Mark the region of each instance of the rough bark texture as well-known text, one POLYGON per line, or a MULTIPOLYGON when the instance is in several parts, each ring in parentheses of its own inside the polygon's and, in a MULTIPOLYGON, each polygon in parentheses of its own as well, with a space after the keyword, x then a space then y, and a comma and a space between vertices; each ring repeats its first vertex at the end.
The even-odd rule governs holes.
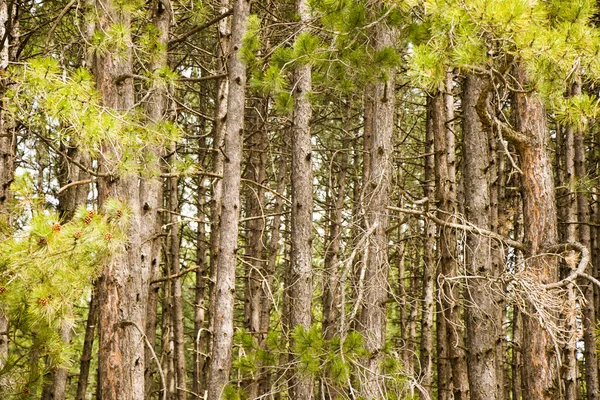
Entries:
MULTIPOLYGON (((423 289, 422 293, 423 304, 422 308, 420 354, 420 362, 422 370, 421 383, 431 399, 433 396, 434 355, 434 317, 436 306, 434 295, 436 283, 435 278, 436 267, 435 258, 435 238, 436 232, 435 223, 426 219, 424 229, 423 260, 423 289)), ((425 154, 425 174, 424 195, 428 200, 430 205, 434 203, 435 182, 434 135, 433 129, 431 108, 428 104, 427 110, 425 154)), ((426 399, 425 394, 420 394, 422 400, 426 399)))
MULTIPOLYGON (((313 175, 311 153, 312 149, 310 123, 312 112, 309 96, 312 83, 311 64, 304 64, 296 67, 294 74, 294 103, 292 145, 292 186, 291 199, 292 203, 291 226, 291 236, 292 240, 290 274, 289 286, 290 326, 292 330, 299 326, 310 329, 312 317, 312 223, 313 201, 312 179, 313 175)), ((294 372, 290 383, 290 395, 293 400, 310 400, 314 397, 312 377, 294 372)), ((296 12, 300 18, 300 24, 299 33, 304 32, 307 28, 306 24, 310 17, 308 2, 304 0, 296 0, 296 12)), ((292 354, 291 361, 297 363, 297 355, 292 354)))
MULTIPOLYGON (((261 125, 261 119, 258 113, 262 108, 258 100, 255 106, 258 114, 254 115, 248 146, 248 164, 245 170, 246 179, 255 182, 261 185, 247 185, 245 192, 246 196, 247 224, 247 235, 246 239, 245 264, 246 275, 245 280, 244 313, 244 324, 249 333, 254 335, 260 343, 263 335, 260 327, 262 287, 267 283, 263 281, 265 266, 265 254, 263 242, 263 234, 265 230, 265 220, 263 216, 264 202, 264 186, 266 178, 266 149, 268 139, 264 130, 261 125)), ((242 384, 249 398, 255 398, 258 394, 258 380, 254 378, 242 384)))
MULTIPOLYGON (((600 396, 600 390, 598 370, 597 345, 595 331, 596 328, 594 294, 595 290, 599 290, 590 282, 584 281, 578 283, 583 289, 585 302, 582 306, 584 351, 585 381, 586 395, 587 400, 597 400, 600 396)), ((587 195, 578 184, 578 188, 576 196, 577 200, 577 207, 579 235, 579 242, 590 250, 591 246, 591 241, 589 209, 589 200, 587 195)), ((584 140, 584 136, 582 130, 578 129, 574 138, 574 165, 576 182, 580 182, 587 178, 587 173, 584 140)), ((573 95, 581 95, 581 87, 578 81, 573 88, 573 95)), ((586 267, 586 273, 593 275, 591 264, 586 267)))
POLYGON ((242 143, 242 134, 244 126, 244 115, 246 76, 246 67, 241 59, 240 48, 246 31, 250 5, 248 0, 235 0, 233 6, 231 47, 232 51, 229 62, 229 85, 226 128, 224 134, 224 150, 225 163, 223 171, 223 189, 217 267, 214 291, 213 333, 211 355, 209 366, 209 377, 207 387, 209 399, 220 399, 225 386, 229 380, 232 356, 233 332, 233 321, 236 261, 239 222, 242 143))
POLYGON ((198 395, 202 396, 205 388, 205 372, 207 345, 206 302, 206 275, 208 271, 208 266, 206 257, 207 249, 206 235, 205 204, 206 195, 205 178, 201 175, 198 179, 198 197, 197 212, 198 224, 197 237, 196 264, 194 314, 194 365, 192 381, 192 392, 198 395))
MULTIPOLYGON (((130 211, 130 219, 127 245, 123 252, 114 255, 109 263, 103 268, 98 287, 98 295, 100 307, 99 330, 99 382, 103 399, 113 399, 126 400, 144 398, 144 332, 149 270, 142 259, 141 246, 143 242, 142 232, 147 233, 141 226, 140 192, 138 178, 134 174, 118 177, 113 175, 120 156, 109 144, 103 146, 100 167, 101 171, 110 175, 98 181, 98 196, 101 207, 108 198, 114 197, 127 205, 130 211)), ((132 76, 131 45, 120 54, 109 52, 96 55, 95 64, 97 86, 104 106, 119 111, 128 111, 134 106, 134 93, 132 76)), ((121 11, 112 0, 98 0, 96 6, 99 18, 98 28, 105 32, 109 30, 112 24, 119 23, 128 29, 130 25, 130 14, 121 11)), ((131 37, 125 37, 124 41, 131 41, 131 37)))
MULTIPOLYGON (((269 328, 271 316, 271 310, 273 306, 273 284, 275 277, 277 266, 277 259, 279 255, 283 205, 283 198, 280 196, 276 196, 273 211, 274 216, 272 221, 272 225, 270 230, 271 234, 268 245, 267 254, 267 262, 265 270, 265 280, 261 295, 260 332, 267 332, 269 328)), ((279 163, 279 174, 277 178, 277 183, 276 192, 282 194, 285 190, 288 182, 287 171, 287 166, 288 162, 283 156, 279 163)), ((271 374, 267 368, 259 372, 259 395, 263 395, 271 391, 271 374)), ((263 341, 260 346, 265 346, 266 335, 262 335, 263 341)))
MULTIPOLYGON (((369 149, 369 177, 365 182, 364 203, 366 229, 375 229, 368 241, 368 255, 365 261, 363 295, 358 324, 359 331, 363 334, 366 348, 370 355, 362 361, 366 372, 360 390, 361 396, 370 399, 383 398, 385 391, 383 379, 380 370, 386 335, 386 305, 388 297, 388 277, 389 273, 388 252, 388 212, 386 208, 390 199, 392 139, 394 130, 395 102, 394 71, 388 71, 389 75, 385 81, 378 81, 372 85, 371 99, 373 108, 372 133, 369 149)), ((379 49, 393 45, 394 36, 389 26, 377 25, 375 37, 375 47, 379 49)))
MULTIPOLYGON (((10 186, 14 179, 16 138, 9 125, 4 114, 4 109, 7 105, 2 103, 2 110, 0 110, 0 226, 6 224, 10 223, 7 207, 11 197, 10 190, 10 186)), ((7 0, 0 0, 0 37, 5 39, 0 52, 0 70, 5 71, 8 66, 9 58, 9 46, 8 35, 6 35, 6 24, 9 18, 7 4, 7 0)), ((4 367, 8 356, 8 348, 9 338, 8 331, 9 327, 8 320, 0 307, 0 370, 4 367)), ((3 381, 0 376, 0 390, 3 385, 3 381)), ((4 93, 4 88, 1 88, 2 94, 4 93)))
MULTIPOLYGON (((175 378, 175 398, 179 400, 185 400, 187 397, 187 385, 185 359, 185 347, 183 327, 183 306, 181 278, 178 276, 181 271, 180 254, 180 233, 179 224, 178 177, 173 177, 169 179, 169 207, 171 218, 169 241, 169 261, 171 265, 171 274, 176 277, 171 280, 172 302, 173 311, 172 315, 173 321, 173 335, 175 378)), ((171 154, 176 154, 175 144, 171 148, 171 154)), ((174 156, 171 165, 175 165, 174 156)))
MULTIPOLYGON (((444 373, 444 368, 449 368, 448 372, 452 387, 447 389, 453 393, 455 399, 466 399, 469 395, 469 390, 460 304, 460 292, 458 287, 449 280, 440 278, 441 312, 438 319, 438 375, 440 370, 444 373), (449 366, 442 365, 449 362, 449 366)), ((450 129, 449 122, 453 117, 453 109, 450 91, 452 87, 451 81, 444 86, 448 93, 439 92, 432 98, 432 115, 434 135, 435 156, 436 196, 438 212, 438 218, 446 222, 452 222, 456 211, 456 176, 454 132, 450 129)), ((438 277, 451 278, 457 274, 456 251, 456 235, 454 230, 442 225, 439 229, 438 244, 439 259, 438 277)), ((443 378, 439 377, 438 383, 444 385, 443 378)), ((444 387, 440 385, 440 390, 446 391, 444 387)))
MULTIPOLYGON (((494 301, 496 297, 487 279, 474 279, 469 281, 465 295, 467 303, 465 309, 466 329, 467 327, 466 346, 468 358, 468 369, 471 389, 470 400, 494 400, 502 398, 502 378, 497 376, 496 340, 502 328, 501 321, 497 320, 498 306, 494 301)), ((488 136, 481 123, 476 108, 485 80, 474 75, 468 75, 464 81, 462 102, 463 110, 464 170, 465 201, 465 209, 467 220, 476 226, 488 230, 492 229, 489 212, 491 205, 489 187, 491 167, 490 162, 491 157, 488 136)), ((491 261, 493 249, 489 239, 475 233, 467 233, 466 268, 469 275, 493 278, 497 274, 491 261)))
MULTIPOLYGON (((537 93, 528 91, 523 93, 515 93, 513 98, 515 130, 520 136, 511 138, 519 155, 522 169, 524 227, 525 231, 524 239, 528 249, 526 254, 527 268, 541 283, 555 282, 558 277, 556 257, 543 255, 545 247, 556 244, 557 236, 556 206, 554 198, 554 185, 551 159, 548 149, 549 145, 545 109, 537 93)), ((549 335, 541 325, 533 305, 528 305, 528 314, 523 314, 524 399, 552 399, 558 397, 558 373, 554 346, 549 335)), ((530 83, 523 68, 519 67, 515 69, 516 79, 525 87, 530 83)))
POLYGON ((323 297, 323 316, 322 327, 325 339, 331 339, 337 332, 340 311, 338 307, 342 291, 340 279, 339 266, 343 228, 342 224, 343 220, 343 212, 345 200, 346 180, 348 165, 349 138, 345 135, 349 135, 347 128, 350 120, 350 111, 351 107, 347 103, 346 125, 342 142, 342 148, 338 156, 338 162, 333 165, 337 165, 337 171, 331 171, 331 192, 332 190, 331 210, 329 214, 328 240, 325 254, 323 284, 324 282, 323 297))

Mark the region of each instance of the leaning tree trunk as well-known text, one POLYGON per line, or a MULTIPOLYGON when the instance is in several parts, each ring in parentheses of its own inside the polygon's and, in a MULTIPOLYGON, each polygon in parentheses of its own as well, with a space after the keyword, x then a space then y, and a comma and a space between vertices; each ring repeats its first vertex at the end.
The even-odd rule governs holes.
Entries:
MULTIPOLYGON (((496 348, 496 340, 502 329, 502 321, 495 318, 499 315, 498 306, 495 302, 496 294, 488 279, 471 279, 465 294, 468 304, 465 308, 465 315, 467 332, 466 343, 471 400, 498 400, 503 398, 502 377, 498 375, 498 364, 496 348)), ((476 110, 479 97, 486 82, 482 78, 471 74, 466 77, 463 86, 462 105, 463 109, 464 171, 465 199, 466 220, 480 228, 491 230, 491 217, 489 212, 492 206, 489 187, 491 168, 491 158, 488 132, 484 130, 476 110)), ((466 256, 466 266, 468 274, 493 279, 498 277, 492 262, 494 247, 490 240, 477 233, 467 233, 466 256)))
POLYGON ((233 7, 231 47, 232 51, 229 62, 229 85, 226 127, 224 133, 224 153, 225 163, 223 171, 221 215, 216 278, 214 289, 214 305, 212 319, 213 336, 207 388, 209 399, 220 399, 229 379, 232 357, 235 280, 239 219, 242 146, 242 134, 244 126, 244 116, 246 77, 246 67, 241 58, 242 41, 246 33, 250 6, 248 0, 235 0, 233 7))
MULTIPOLYGON (((367 231, 373 229, 373 233, 368 242, 368 255, 365 261, 363 294, 358 325, 365 341, 365 347, 369 354, 362 362, 365 369, 365 376, 361 383, 360 394, 367 399, 380 398, 385 391, 381 367, 386 336, 386 305, 388 297, 388 278, 389 274, 388 251, 388 212, 386 208, 389 204, 390 195, 392 152, 392 140, 394 129, 395 104, 394 71, 388 71, 386 80, 372 84, 372 136, 369 145, 369 180, 365 181, 364 210, 367 231)), ((390 28, 382 24, 376 27, 375 42, 376 49, 380 49, 392 46, 394 42, 394 34, 390 28)))
MULTIPOLYGON (((311 71, 311 65, 307 63, 298 65, 294 72, 294 103, 292 145, 292 193, 291 236, 292 242, 290 271, 288 284, 290 296, 289 300, 290 320, 290 328, 303 327, 308 330, 311 324, 312 312, 312 260, 311 256, 312 236, 312 215, 313 207, 311 141, 310 121, 312 113, 309 96, 312 82, 311 71)), ((304 376, 296 370, 292 372, 290 386, 290 397, 294 400, 310 400, 314 397, 312 377, 304 376)), ((299 34, 308 30, 307 24, 310 18, 308 2, 304 0, 296 0, 296 11, 300 18, 299 34)), ((298 355, 292 353, 290 361, 295 364, 300 360, 298 355)))
MULTIPOLYGON (((147 233, 140 224, 141 215, 139 186, 137 173, 119 177, 115 175, 117 168, 113 160, 118 160, 122 155, 107 142, 101 150, 103 156, 99 165, 101 172, 108 176, 98 181, 98 199, 101 207, 111 197, 118 199, 130 209, 130 216, 127 244, 122 252, 114 255, 109 263, 104 266, 98 285, 98 296, 100 307, 99 330, 99 384, 103 399, 131 400, 144 398, 145 338, 144 332, 147 294, 148 268, 143 267, 141 248, 143 241, 142 236, 147 233)), ((97 86, 104 106, 119 112, 127 112, 134 107, 134 97, 131 37, 127 33, 123 38, 127 43, 127 49, 120 52, 112 51, 96 54, 95 67, 97 86)), ((119 24, 128 30, 131 24, 130 14, 112 0, 97 0, 97 6, 99 31, 104 32, 110 31, 113 24, 119 24)))

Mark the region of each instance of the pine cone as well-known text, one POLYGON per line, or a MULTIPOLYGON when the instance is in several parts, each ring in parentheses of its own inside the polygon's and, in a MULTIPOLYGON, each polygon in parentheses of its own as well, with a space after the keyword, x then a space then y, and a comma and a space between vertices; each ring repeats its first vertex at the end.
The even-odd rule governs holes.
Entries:
POLYGON ((4 286, 0 286, 0 294, 2 294, 6 292, 7 290, 8 289, 4 286))
POLYGON ((104 237, 106 241, 110 241, 113 237, 113 234, 109 232, 105 234, 104 237))
POLYGON ((46 307, 50 301, 46 298, 43 297, 38 300, 38 304, 42 307, 46 307))
POLYGON ((60 232, 62 228, 62 227, 59 223, 55 223, 54 225, 53 223, 53 231, 58 232, 60 232))

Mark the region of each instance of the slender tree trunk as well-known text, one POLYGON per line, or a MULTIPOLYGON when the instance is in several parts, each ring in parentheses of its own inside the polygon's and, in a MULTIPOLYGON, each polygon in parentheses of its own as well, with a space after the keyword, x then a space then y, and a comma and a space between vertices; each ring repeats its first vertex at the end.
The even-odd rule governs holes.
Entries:
MULTIPOLYGON (((565 138, 560 143, 560 157, 556 157, 564 164, 558 170, 557 178, 560 188, 558 192, 561 205, 558 209, 557 217, 562 223, 558 232, 560 242, 571 243, 577 241, 576 221, 577 217, 577 200, 574 190, 576 186, 575 170, 574 127, 569 125, 562 129, 565 138)), ((568 307, 566 309, 566 315, 561 316, 565 321, 565 331, 569 334, 563 349, 563 358, 561 370, 565 388, 564 396, 566 400, 575 400, 578 394, 577 381, 577 360, 576 355, 577 351, 576 304, 575 285, 571 284, 566 287, 568 307)), ((572 272, 573 267, 564 262, 560 262, 560 277, 564 278, 572 272)), ((562 138, 561 129, 557 129, 557 139, 562 138)))
MULTIPOLYGON (((172 294, 173 322, 173 337, 175 377, 175 398, 179 400, 185 400, 187 397, 187 385, 185 359, 185 347, 183 327, 183 306, 181 278, 178 276, 181 271, 180 262, 180 233, 179 224, 178 177, 173 177, 169 179, 169 198, 170 222, 169 249, 170 255, 169 260, 171 264, 170 272, 175 277, 170 281, 172 294)), ((174 143, 171 147, 171 165, 175 165, 176 147, 174 143)))
MULTIPOLYGON (((267 332, 269 328, 271 316, 271 310, 273 306, 273 294, 275 289, 273 285, 277 268, 277 259, 279 255, 279 249, 281 234, 282 215, 284 203, 282 196, 276 196, 273 211, 274 215, 270 231, 271 235, 268 245, 267 254, 268 258, 265 270, 265 277, 266 281, 261 294, 261 304, 260 327, 260 332, 267 332)), ((286 188, 287 180, 287 160, 282 156, 279 165, 276 190, 278 194, 283 194, 286 188)), ((272 389, 271 384, 271 375, 268 371, 263 369, 259 374, 259 395, 263 395, 267 393, 272 389)), ((263 336, 263 342, 261 346, 265 347, 266 336, 263 336)), ((284 319, 284 312, 282 312, 282 319, 284 319)))
MULTIPOLYGON (((245 268, 246 272, 245 285, 244 324, 249 333, 254 335, 260 343, 262 334, 260 325, 262 288, 265 283, 263 279, 265 268, 263 237, 265 226, 263 214, 264 204, 264 190, 262 186, 266 179, 266 149, 267 141, 266 132, 262 129, 259 115, 255 115, 252 132, 249 139, 249 148, 248 165, 246 169, 246 179, 257 183, 261 186, 248 187, 246 191, 246 214, 249 219, 247 223, 246 257, 245 268)), ((254 377, 247 382, 243 382, 248 398, 255 398, 258 394, 258 379, 254 377)), ((257 101, 256 109, 261 110, 260 105, 257 101)))
MULTIPOLYGON (((426 220, 423 230, 424 234, 423 245, 423 306, 421 324, 420 361, 422 372, 421 378, 423 387, 427 390, 429 397, 433 399, 434 347, 434 317, 436 304, 434 300, 436 267, 435 258, 435 246, 436 226, 430 220, 426 220)), ((424 174, 425 172, 424 195, 428 200, 428 204, 433 204, 434 200, 435 181, 434 136, 431 102, 428 97, 428 102, 426 122, 425 161, 424 174)), ((445 391, 438 385, 438 398, 443 399, 445 391)), ((446 369, 442 368, 438 371, 438 379, 442 380, 446 369)), ((421 393, 421 399, 426 400, 425 396, 421 393)))
POLYGON ((224 135, 224 151, 225 163, 223 171, 223 194, 222 198, 218 260, 214 293, 213 333, 211 358, 209 366, 208 399, 220 399, 228 381, 232 361, 233 325, 236 261, 240 204, 240 190, 242 147, 242 134, 244 127, 244 115, 246 76, 246 67, 241 58, 240 49, 247 27, 250 5, 248 0, 235 0, 233 8, 231 45, 232 51, 229 62, 229 79, 230 83, 228 95, 227 123, 224 135))
MULTIPOLYGON (((580 287, 583 287, 583 291, 585 302, 582 306, 584 350, 585 382, 587 400, 597 400, 600 396, 600 388, 598 374, 597 344, 595 330, 596 325, 595 314, 594 291, 597 290, 591 282, 586 281, 578 283, 580 287)), ((577 202, 577 207, 579 234, 579 242, 590 250, 591 242, 589 210, 589 202, 587 194, 579 187, 576 194, 577 202)), ((574 160, 575 182, 581 182, 587 178, 587 173, 584 140, 584 136, 582 131, 578 130, 574 136, 574 160)), ((573 86, 573 95, 577 96, 581 94, 581 86, 580 82, 576 82, 573 86)), ((592 265, 586 266, 586 273, 592 274, 592 265)))
MULTIPOLYGON (((147 231, 141 227, 141 212, 138 176, 132 175, 119 177, 111 176, 99 180, 98 190, 100 207, 104 204, 108 198, 115 197, 124 203, 130 210, 129 233, 126 249, 121 254, 115 254, 103 270, 99 280, 98 293, 100 307, 99 330, 100 334, 99 353, 100 384, 103 399, 131 400, 144 398, 144 348, 145 344, 144 333, 147 294, 148 268, 142 268, 142 237, 147 231)), ((127 49, 119 54, 110 51, 96 55, 97 86, 104 106, 120 111, 132 110, 134 103, 134 97, 132 61, 131 39, 128 33, 123 39, 128 42, 127 49), (127 77, 119 82, 118 77, 127 77)), ((99 29, 105 32, 110 30, 113 24, 120 24, 129 30, 130 24, 130 15, 111 0, 98 0, 99 29)), ((100 165, 100 170, 104 173, 113 174, 117 167, 104 160, 113 159, 119 160, 120 154, 107 143, 101 150, 105 156, 100 165)))
MULTIPOLYGON (((388 278, 389 274, 387 229, 388 225, 388 212, 386 208, 390 199, 392 152, 392 140, 394 129, 395 103, 394 71, 390 71, 387 80, 373 84, 372 100, 373 104, 372 137, 369 146, 369 179, 365 181, 366 188, 364 202, 366 229, 375 229, 368 242, 368 256, 365 262, 363 297, 359 319, 359 329, 364 337, 366 350, 370 353, 369 357, 363 360, 366 375, 360 389, 362 396, 368 399, 381 398, 385 392, 384 382, 380 371, 386 336, 386 305, 388 297, 388 278)), ((377 25, 375 37, 375 48, 380 49, 393 45, 394 35, 389 27, 377 25)))
POLYGON ((95 295, 95 288, 90 301, 82 352, 80 360, 79 377, 75 400, 82 400, 86 399, 86 394, 88 383, 91 362, 93 350, 93 346, 96 324, 97 324, 99 308, 96 293, 95 295))
MULTIPOLYGON (((212 139, 213 173, 218 176, 223 176, 225 158, 223 153, 225 132, 227 120, 228 97, 229 87, 229 74, 227 74, 227 58, 230 52, 231 40, 230 18, 222 18, 218 24, 218 44, 216 58, 216 72, 226 76, 217 82, 216 103, 214 114, 214 122, 212 139)), ((215 305, 215 286, 219 260, 219 247, 221 230, 220 226, 223 195, 223 179, 214 178, 211 185, 212 189, 210 207, 210 219, 209 264, 210 270, 208 312, 206 317, 209 322, 208 336, 208 355, 212 352, 213 337, 212 339, 215 305)), ((230 0, 219 0, 220 13, 226 13, 230 7, 230 0)), ((207 373, 207 384, 209 378, 207 373)))
POLYGON ((337 326, 339 322, 339 316, 340 312, 339 307, 342 290, 340 284, 339 263, 343 230, 342 222, 345 199, 347 168, 348 170, 348 154, 350 143, 348 129, 350 118, 350 105, 346 103, 346 124, 342 144, 342 148, 339 154, 339 165, 337 173, 331 172, 332 176, 331 181, 331 191, 334 192, 331 204, 331 211, 329 216, 328 239, 326 246, 324 265, 324 275, 323 279, 324 283, 323 298, 323 318, 322 327, 325 339, 332 339, 338 330, 337 326))
MULTIPOLYGON (((309 96, 311 89, 312 81, 310 64, 304 64, 296 67, 294 74, 294 103, 292 145, 292 192, 291 237, 292 241, 290 278, 288 282, 290 297, 290 326, 292 330, 299 326, 309 329, 311 325, 312 315, 312 254, 311 250, 312 242, 312 214, 313 208, 312 171, 312 163, 311 154, 312 150, 310 121, 312 112, 309 96)), ((312 377, 302 375, 297 370, 292 373, 290 385, 290 398, 296 400, 310 400, 314 397, 312 377)), ((310 17, 309 6, 307 0, 296 0, 296 12, 300 18, 299 34, 308 30, 306 25, 310 17)), ((298 362, 298 355, 292 353, 290 361, 294 363, 298 362)))
MULTIPOLYGON (((160 274, 161 255, 163 240, 161 233, 162 218, 159 211, 163 206, 163 181, 154 175, 162 169, 161 160, 164 150, 158 146, 149 146, 149 151, 152 156, 147 169, 151 171, 150 176, 141 180, 140 193, 140 202, 144 203, 141 224, 148 227, 148 235, 142 243, 142 258, 144 265, 149 271, 150 279, 157 279, 160 274)), ((152 352, 155 347, 156 339, 157 313, 159 286, 155 285, 149 288, 146 318, 145 333, 149 343, 145 348, 145 391, 147 395, 152 392, 157 372, 152 352)), ((172 16, 170 10, 157 0, 153 5, 153 12, 152 23, 159 33, 157 40, 160 46, 158 51, 151 60, 147 67, 153 72, 168 66, 167 45, 169 39, 170 25, 172 16)), ((163 121, 166 117, 168 106, 168 89, 160 84, 152 84, 146 105, 146 116, 150 123, 158 123, 163 121)))
MULTIPOLYGON (((469 395, 469 388, 464 347, 464 340, 461 325, 460 292, 459 288, 448 280, 457 274, 456 251, 456 233, 450 228, 441 225, 438 238, 440 262, 438 275, 442 274, 445 279, 441 282, 440 292, 442 297, 441 308, 442 312, 438 319, 438 349, 439 369, 444 370, 444 359, 446 355, 449 363, 451 388, 455 399, 466 399, 469 395)), ((432 111, 435 151, 436 197, 438 208, 438 217, 444 221, 449 222, 453 221, 456 210, 456 181, 455 148, 454 134, 449 123, 453 118, 453 102, 451 93, 452 83, 451 72, 444 88, 448 93, 439 92, 432 98, 432 111)))
MULTIPOLYGON (((499 400, 503 397, 502 380, 498 375, 496 341, 502 328, 502 321, 495 318, 499 315, 494 293, 487 279, 472 279, 469 284, 465 294, 468 304, 465 308, 465 315, 467 331, 466 344, 468 359, 469 382, 471 389, 470 400, 499 400)), ((464 157, 464 170, 465 198, 465 208, 467 220, 476 226, 487 230, 491 229, 491 217, 489 211, 491 207, 491 199, 489 187, 491 168, 491 157, 488 136, 479 119, 476 108, 485 80, 475 75, 468 75, 464 81, 462 103, 463 113, 464 157)), ((494 248, 489 239, 475 233, 468 233, 466 248, 466 267, 469 275, 486 277, 493 280, 499 272, 495 270, 492 261, 494 248)))
MULTIPOLYGON (((10 225, 11 222, 8 211, 8 203, 11 198, 10 186, 14 179, 15 163, 16 138, 4 112, 7 105, 4 100, 0 112, 0 225, 10 225)), ((7 0, 0 0, 0 38, 3 38, 2 49, 0 52, 0 70, 5 71, 8 66, 9 60, 9 45, 8 36, 6 32, 7 23, 9 19, 9 12, 7 0)), ((8 358, 9 328, 8 317, 0 310, 0 370, 5 367, 8 358)), ((0 376, 0 389, 6 384, 4 380, 6 378, 0 376)))
POLYGON ((207 349, 206 318, 206 276, 208 269, 206 257, 207 248, 206 235, 205 210, 206 189, 204 185, 206 179, 202 176, 198 176, 198 185, 197 216, 198 220, 196 260, 197 267, 195 279, 194 326, 194 364, 192 386, 193 393, 202 397, 204 393, 205 383, 205 370, 207 349))

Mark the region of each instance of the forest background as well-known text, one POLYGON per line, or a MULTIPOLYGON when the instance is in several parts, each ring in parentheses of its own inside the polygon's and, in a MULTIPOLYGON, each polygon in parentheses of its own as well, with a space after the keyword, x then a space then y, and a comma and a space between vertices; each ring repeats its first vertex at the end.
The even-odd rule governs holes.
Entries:
POLYGON ((600 311, 600 101, 600 18, 595 0, 69 0, 0 0, 0 394, 6 398, 25 399, 422 399, 599 399, 600 393, 597 352, 600 311))

